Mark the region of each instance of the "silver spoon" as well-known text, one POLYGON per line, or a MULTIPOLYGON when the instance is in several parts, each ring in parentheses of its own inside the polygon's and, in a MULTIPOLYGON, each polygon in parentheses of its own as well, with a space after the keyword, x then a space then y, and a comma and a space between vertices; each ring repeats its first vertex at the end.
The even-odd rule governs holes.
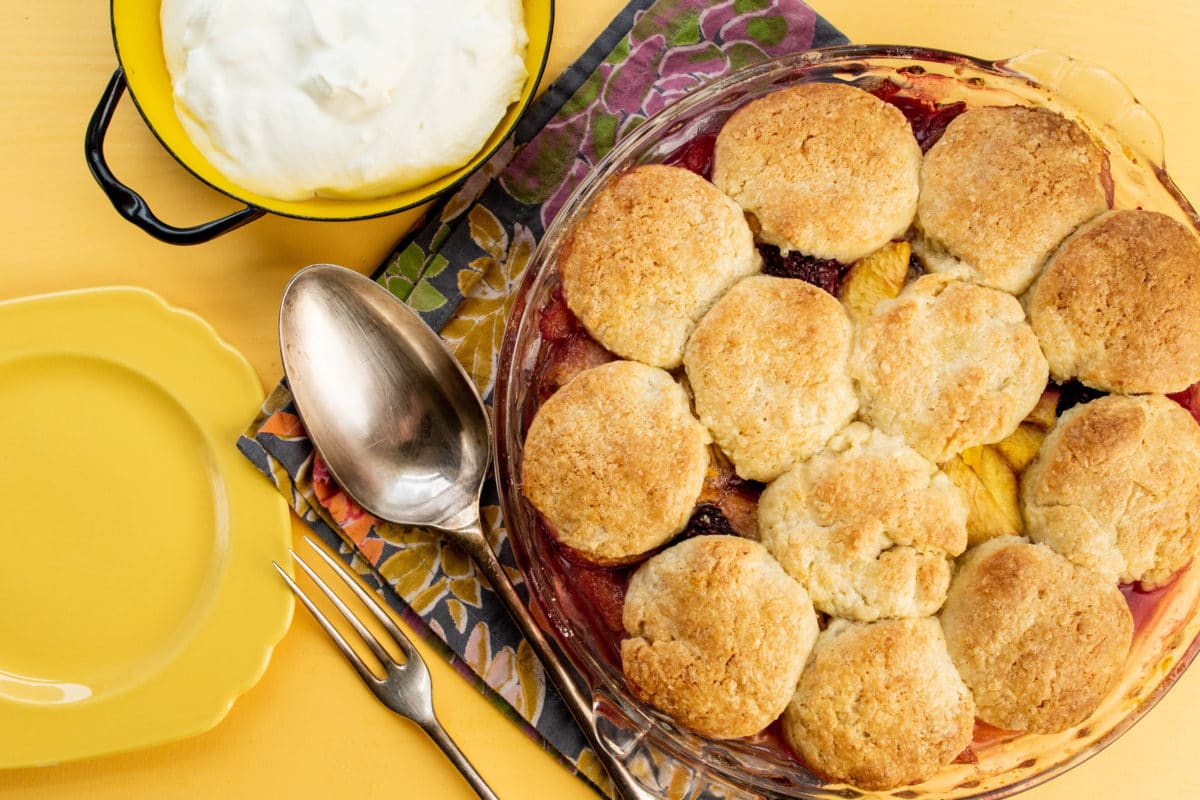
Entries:
POLYGON ((284 290, 279 331, 284 368, 300 415, 312 441, 340 486, 367 511, 392 523, 436 529, 464 550, 477 564, 535 652, 624 800, 653 800, 650 795, 602 742, 590 702, 532 617, 485 538, 480 519, 480 493, 489 470, 491 433, 488 418, 476 387, 439 338, 411 309, 397 301, 386 289, 361 274, 333 265, 313 265, 299 272, 284 290))

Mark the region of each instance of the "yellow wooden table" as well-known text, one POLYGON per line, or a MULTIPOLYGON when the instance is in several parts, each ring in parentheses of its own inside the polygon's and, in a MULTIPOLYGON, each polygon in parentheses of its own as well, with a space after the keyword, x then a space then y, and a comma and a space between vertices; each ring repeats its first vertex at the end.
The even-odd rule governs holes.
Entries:
MULTIPOLYGON (((141 285, 208 319, 224 338, 248 357, 268 388, 282 374, 274 330, 278 299, 286 280, 305 263, 332 262, 371 271, 415 217, 408 215, 351 223, 316 223, 268 217, 207 245, 184 249, 158 243, 118 217, 86 171, 82 145, 84 126, 116 63, 109 35, 107 4, 94 0, 23 3, 6 0, 0 6, 0 231, 0 299, 72 288, 117 284, 141 285)), ((44 768, 0 771, 0 798, 168 798, 339 797, 466 798, 474 796, 418 730, 380 707, 305 613, 299 613, 260 684, 240 699, 217 729, 198 737, 133 753, 44 768)), ((1113 0, 919 0, 811 0, 817 9, 857 42, 921 44, 997 59, 1040 46, 1107 66, 1159 117, 1166 135, 1168 166, 1185 193, 1200 203, 1200 107, 1194 102, 1194 41, 1200 29, 1200 6, 1192 0, 1131 4, 1113 0)), ((1200 797, 1200 772, 1193 761, 1200 746, 1200 670, 1192 670, 1149 717, 1097 758, 1025 796, 1032 800, 1139 798, 1170 800, 1200 797)), ((515 729, 492 705, 426 650, 433 672, 437 709, 447 727, 502 798, 593 798, 593 794, 515 729)), ((109 160, 118 176, 140 190, 164 220, 195 223, 233 210, 233 202, 200 186, 161 149, 128 103, 122 105, 108 137, 109 160)), ((554 76, 602 30, 621 0, 560 0, 549 74, 554 76)))

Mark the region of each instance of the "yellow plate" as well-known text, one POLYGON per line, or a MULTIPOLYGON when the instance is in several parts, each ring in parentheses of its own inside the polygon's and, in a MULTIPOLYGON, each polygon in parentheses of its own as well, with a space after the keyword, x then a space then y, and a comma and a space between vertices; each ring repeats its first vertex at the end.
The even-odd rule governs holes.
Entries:
POLYGON ((250 192, 229 181, 203 156, 187 135, 175 112, 171 81, 164 59, 159 18, 161 3, 142 0, 111 0, 111 18, 114 41, 119 61, 124 69, 132 97, 151 130, 182 165, 207 184, 239 200, 281 215, 319 220, 345 220, 383 215, 416 206, 458 185, 495 152, 507 137, 534 96, 548 56, 553 26, 554 0, 523 0, 525 23, 529 39, 525 58, 528 77, 518 100, 512 104, 478 154, 457 170, 417 188, 375 199, 345 199, 315 198, 299 201, 285 201, 250 192))
POLYGON ((292 598, 269 566, 272 558, 286 564, 291 531, 284 501, 235 449, 236 437, 263 394, 253 368, 203 321, 140 289, 116 288, 66 293, 0 303, 0 578, 0 767, 31 766, 135 748, 203 732, 222 720, 235 698, 255 684, 291 620, 292 598))

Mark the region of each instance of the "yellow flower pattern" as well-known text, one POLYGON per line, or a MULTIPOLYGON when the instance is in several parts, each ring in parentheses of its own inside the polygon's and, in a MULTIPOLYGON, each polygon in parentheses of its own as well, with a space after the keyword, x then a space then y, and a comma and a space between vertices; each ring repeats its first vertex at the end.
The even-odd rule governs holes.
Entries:
MULTIPOLYGON (((376 522, 374 530, 386 542, 395 546, 396 550, 378 565, 378 572, 415 611, 424 615, 442 602, 446 602, 458 633, 465 633, 468 617, 467 607, 478 609, 482 607, 482 576, 468 556, 440 535, 419 528, 376 522)), ((482 506, 482 520, 486 530, 502 529, 498 505, 482 506)))
POLYGON ((541 665, 535 657, 525 640, 520 641, 515 651, 511 647, 505 646, 495 653, 491 652, 491 637, 486 624, 481 622, 477 624, 468 640, 464 657, 468 664, 477 672, 522 716, 528 719, 536 719, 540 714, 545 697, 544 678, 541 665))
POLYGON ((493 213, 482 205, 475 205, 467 214, 471 238, 486 255, 473 260, 457 273, 457 283, 463 299, 454 316, 442 330, 442 335, 461 364, 484 396, 488 396, 494 387, 496 363, 508 316, 517 286, 531 257, 535 243, 530 229, 519 224, 514 225, 511 236, 493 213))

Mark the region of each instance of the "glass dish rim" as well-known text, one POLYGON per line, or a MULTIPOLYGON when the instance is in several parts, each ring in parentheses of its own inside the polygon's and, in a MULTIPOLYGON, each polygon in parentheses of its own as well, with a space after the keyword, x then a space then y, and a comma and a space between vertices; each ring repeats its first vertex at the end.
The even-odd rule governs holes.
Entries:
MULTIPOLYGON (((786 793, 763 777, 737 771, 734 765, 714 762, 706 752, 679 752, 688 745, 687 739, 707 741, 686 731, 663 727, 661 718, 629 698, 623 682, 592 651, 579 645, 571 623, 545 600, 542 582, 531 566, 530 549, 522 537, 529 533, 514 525, 517 504, 528 504, 519 493, 519 460, 512 455, 521 442, 509 440, 521 427, 521 421, 512 419, 514 392, 520 389, 522 365, 516 357, 518 336, 534 325, 537 307, 528 301, 553 275, 552 253, 589 198, 617 164, 663 136, 672 123, 708 101, 737 86, 770 76, 835 64, 850 64, 857 60, 908 60, 962 65, 1007 80, 1024 81, 1062 100, 1064 94, 1012 66, 1030 53, 993 61, 950 51, 902 45, 870 45, 856 44, 814 49, 761 62, 710 81, 659 111, 621 138, 572 191, 549 225, 530 258, 529 266, 515 294, 501 345, 493 403, 495 416, 494 459, 500 504, 516 560, 529 589, 530 601, 541 623, 582 676, 589 692, 615 701, 626 700, 651 725, 647 737, 668 756, 701 773, 771 797, 858 797, 840 790, 811 787, 821 795, 786 793)), ((1177 660, 1143 699, 1103 734, 1079 750, 1009 784, 962 796, 976 800, 999 800, 1037 786, 1090 759, 1122 735, 1154 707, 1200 653, 1200 636, 1194 636, 1177 660)), ((1163 169, 1160 140, 1158 152, 1137 151, 1164 189, 1195 228, 1200 226, 1200 218, 1163 169)), ((1129 94, 1128 98, 1157 129, 1157 122, 1129 94)), ((1104 73, 1128 94, 1128 90, 1108 73, 1104 73)), ((893 796, 865 793, 860 796, 893 796)))

